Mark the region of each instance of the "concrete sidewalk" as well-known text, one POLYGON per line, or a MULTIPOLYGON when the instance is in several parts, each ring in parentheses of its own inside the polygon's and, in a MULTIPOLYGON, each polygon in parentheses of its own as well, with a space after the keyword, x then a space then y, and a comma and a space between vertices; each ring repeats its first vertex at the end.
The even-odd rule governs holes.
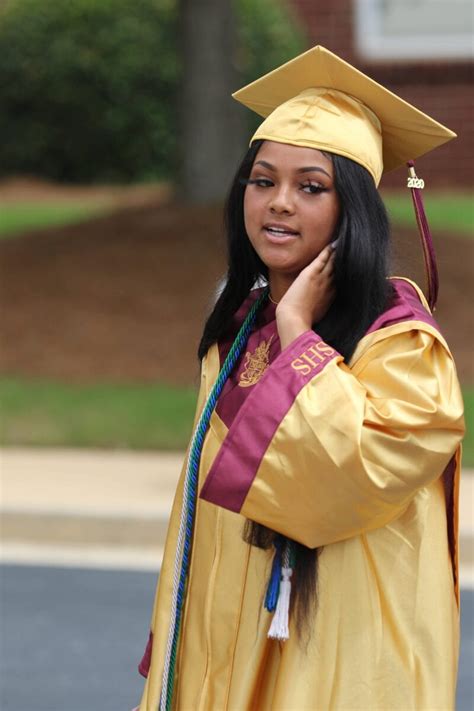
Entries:
MULTIPOLYGON (((5 562, 57 564, 158 570, 175 488, 185 453, 168 453, 98 450, 22 449, 8 448, 0 451, 0 509, 2 521, 2 537, 1 560, 5 562)), ((462 577, 465 583, 474 585, 474 472, 467 470, 462 475, 460 519, 462 577)))
POLYGON ((0 557, 3 562, 29 562, 64 565, 158 570, 176 484, 184 457, 184 453, 165 453, 99 450, 23 449, 8 448, 0 451, 0 508, 2 523, 2 545, 0 557))

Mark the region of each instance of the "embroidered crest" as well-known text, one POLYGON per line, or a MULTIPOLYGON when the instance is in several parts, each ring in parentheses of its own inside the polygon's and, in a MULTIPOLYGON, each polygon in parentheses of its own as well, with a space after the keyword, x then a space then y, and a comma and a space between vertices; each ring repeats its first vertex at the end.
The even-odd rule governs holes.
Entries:
POLYGON ((240 374, 239 385, 241 387, 249 387, 254 385, 259 381, 269 364, 269 356, 270 346, 273 339, 273 334, 268 341, 261 341, 253 353, 247 352, 245 356, 245 370, 240 374))

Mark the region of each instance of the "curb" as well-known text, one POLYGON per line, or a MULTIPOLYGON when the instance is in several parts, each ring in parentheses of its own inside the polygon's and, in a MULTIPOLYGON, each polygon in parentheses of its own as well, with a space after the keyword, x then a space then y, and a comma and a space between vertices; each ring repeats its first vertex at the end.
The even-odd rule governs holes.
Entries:
POLYGON ((152 515, 147 513, 139 516, 116 515, 108 512, 94 514, 84 513, 72 513, 42 512, 22 510, 4 510, 0 510, 3 542, 43 545, 67 545, 121 547, 137 548, 164 545, 169 519, 168 511, 152 515))

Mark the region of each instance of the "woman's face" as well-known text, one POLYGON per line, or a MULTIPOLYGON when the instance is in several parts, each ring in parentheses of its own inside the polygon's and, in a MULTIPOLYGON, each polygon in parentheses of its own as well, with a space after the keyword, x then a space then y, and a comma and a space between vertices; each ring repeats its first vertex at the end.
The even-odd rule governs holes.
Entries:
POLYGON ((332 239, 338 222, 340 210, 338 197, 334 185, 334 172, 332 162, 316 149, 265 141, 259 151, 252 167, 244 197, 244 217, 247 234, 255 250, 268 269, 270 276, 277 274, 294 277, 315 258, 332 239))

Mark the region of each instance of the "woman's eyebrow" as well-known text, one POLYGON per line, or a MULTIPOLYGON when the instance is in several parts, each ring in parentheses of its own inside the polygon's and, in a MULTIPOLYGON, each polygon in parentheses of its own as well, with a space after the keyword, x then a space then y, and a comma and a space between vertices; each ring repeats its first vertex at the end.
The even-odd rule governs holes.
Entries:
POLYGON ((315 172, 321 172, 327 176, 329 178, 331 178, 330 174, 322 168, 317 166, 307 166, 309 167, 304 167, 297 170, 298 173, 315 172))
MULTIPOLYGON (((324 174, 329 178, 331 178, 330 174, 322 168, 318 166, 309 166, 300 168, 295 172, 299 173, 316 172, 320 172, 324 174)), ((254 165, 260 165, 274 172, 277 170, 273 165, 264 160, 257 160, 254 165)))

